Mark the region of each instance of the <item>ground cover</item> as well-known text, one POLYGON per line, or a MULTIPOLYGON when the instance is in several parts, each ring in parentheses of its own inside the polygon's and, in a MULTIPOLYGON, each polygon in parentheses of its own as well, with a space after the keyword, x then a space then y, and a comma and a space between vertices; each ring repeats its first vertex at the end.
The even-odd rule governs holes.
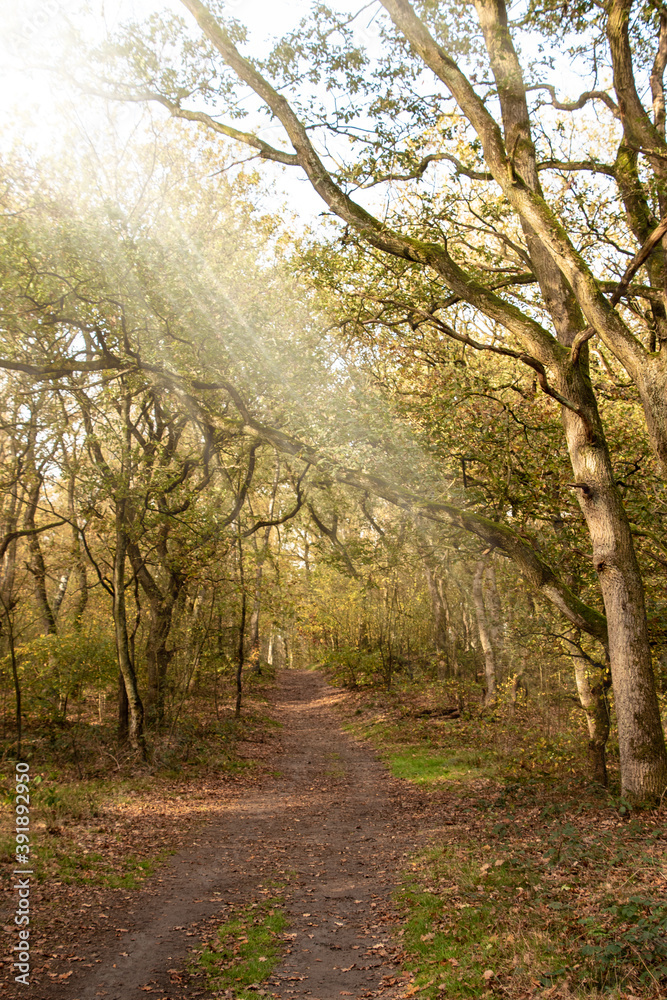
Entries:
POLYGON ((193 963, 205 970, 207 986, 213 993, 233 989, 236 1000, 252 1000, 262 981, 268 978, 281 958, 285 946, 282 936, 288 922, 279 897, 240 907, 231 918, 216 928, 209 941, 204 941, 193 963))
MULTIPOLYGON (((237 748, 239 759, 253 758, 256 768, 216 781, 216 772, 199 769, 198 782, 187 785, 192 796, 206 794, 200 815, 185 826, 177 851, 135 888, 112 888, 78 882, 53 889, 48 880, 34 888, 39 931, 29 985, 35 1000, 133 1000, 150 995, 169 1000, 221 997, 237 1000, 244 992, 276 997, 336 1000, 342 996, 398 998, 410 989, 411 974, 396 968, 398 945, 391 940, 395 919, 394 874, 407 854, 417 822, 412 802, 404 806, 398 792, 405 784, 393 779, 370 751, 342 734, 333 707, 341 694, 327 686, 319 672, 281 671, 277 688, 271 692, 271 716, 283 726, 267 725, 250 741, 248 733, 237 748), (55 900, 48 920, 39 893, 55 900)), ((185 803, 185 776, 165 778, 164 795, 173 789, 185 803)), ((23 995, 7 978, 0 985, 0 995, 23 995)), ((144 832, 150 836, 150 815, 144 832)))
POLYGON ((181 765, 139 774, 114 768, 113 776, 67 774, 64 760, 53 760, 38 788, 40 882, 34 887, 38 934, 34 956, 35 995, 46 1000, 85 1000, 121 989, 122 996, 249 998, 262 993, 276 997, 452 997, 657 999, 666 993, 665 813, 629 811, 616 794, 593 788, 585 779, 586 739, 577 724, 558 730, 531 708, 519 709, 512 720, 471 709, 456 720, 442 716, 449 695, 442 688, 345 691, 327 689, 318 673, 284 672, 268 716, 261 691, 225 752, 226 771, 216 756, 215 732, 197 734, 181 765), (341 736, 335 711, 356 740, 341 736), (66 892, 66 913, 58 904, 66 892))
MULTIPOLYGON (((29 733, 23 754, 31 764, 30 810, 33 882, 30 896, 35 916, 32 926, 32 975, 57 980, 69 977, 75 961, 95 963, 98 952, 86 953, 72 944, 108 930, 120 936, 122 920, 112 918, 117 909, 132 904, 133 895, 149 882, 160 881, 161 865, 199 828, 243 790, 254 787, 271 768, 268 745, 278 724, 267 709, 267 699, 275 683, 269 675, 253 681, 243 718, 235 721, 230 710, 211 719, 209 707, 202 702, 195 721, 153 737, 148 763, 115 746, 112 728, 92 724, 84 718, 66 727, 35 726, 29 733), (67 912, 63 914, 62 893, 67 893, 67 912)), ((3 874, 2 924, 10 940, 14 905, 11 874, 14 864, 12 746, 5 744, 0 765, 0 864, 3 874)), ((0 956, 0 965, 9 967, 8 956, 0 956)))
POLYGON ((631 812, 613 787, 616 770, 611 756, 612 789, 604 790, 586 780, 586 736, 576 717, 559 727, 545 725, 544 714, 528 704, 510 716, 474 708, 457 719, 440 718, 437 710, 447 703, 447 690, 435 685, 420 690, 408 686, 387 694, 369 688, 350 692, 342 705, 348 731, 372 744, 396 776, 418 787, 435 814, 430 846, 415 855, 404 872, 401 893, 403 966, 414 973, 415 995, 452 998, 483 997, 663 997, 667 985, 666 810, 631 812))

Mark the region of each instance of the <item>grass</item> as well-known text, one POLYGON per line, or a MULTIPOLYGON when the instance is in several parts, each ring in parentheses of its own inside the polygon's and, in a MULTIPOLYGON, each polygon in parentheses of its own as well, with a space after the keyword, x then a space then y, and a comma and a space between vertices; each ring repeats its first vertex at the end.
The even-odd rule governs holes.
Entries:
POLYGON ((166 851, 155 857, 141 858, 133 854, 124 855, 113 859, 96 852, 73 856, 65 850, 59 849, 58 842, 44 844, 40 851, 40 861, 37 871, 38 877, 42 882, 45 878, 54 879, 65 885, 85 885, 116 889, 138 889, 145 879, 153 875, 158 866, 170 852, 166 851))
MULTIPOLYGON (((442 693, 435 687, 402 689, 391 694, 362 691, 348 695, 344 710, 349 731, 371 742, 397 777, 419 788, 418 798, 431 802, 435 832, 431 847, 410 859, 399 895, 404 968, 414 975, 414 996, 452 1000, 482 997, 624 1000, 629 997, 656 1000, 667 995, 667 906, 663 893, 667 836, 664 811, 631 812, 616 793, 604 791, 586 780, 586 735, 578 714, 558 728, 533 706, 523 707, 513 719, 472 710, 456 721, 423 714, 424 709, 442 704, 442 693)), ((618 768, 612 752, 610 767, 613 783, 618 768)))
POLYGON ((248 988, 256 987, 269 976, 281 957, 284 945, 280 937, 287 925, 287 920, 278 899, 269 899, 238 910, 230 920, 218 927, 211 940, 205 943, 194 964, 205 971, 208 987, 212 992, 233 989, 235 1000, 250 1000, 257 995, 248 988))
POLYGON ((386 758, 395 776, 420 784, 431 784, 435 782, 469 781, 478 778, 489 777, 493 772, 493 754, 463 750, 445 755, 417 746, 407 746, 403 751, 387 752, 386 758))

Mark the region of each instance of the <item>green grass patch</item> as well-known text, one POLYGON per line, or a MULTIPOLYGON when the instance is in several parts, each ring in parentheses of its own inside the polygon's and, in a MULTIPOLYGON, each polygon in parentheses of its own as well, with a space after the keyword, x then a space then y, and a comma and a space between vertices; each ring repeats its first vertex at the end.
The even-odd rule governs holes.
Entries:
POLYGON ((61 838, 45 837, 40 842, 36 855, 36 873, 39 881, 59 882, 65 885, 84 885, 108 888, 139 889, 146 878, 150 877, 171 852, 163 851, 153 858, 141 858, 133 854, 125 855, 121 858, 113 858, 94 852, 83 854, 69 852, 74 846, 71 841, 62 842, 61 838))
POLYGON ((441 754, 420 746, 414 746, 396 751, 391 751, 385 756, 393 773, 397 777, 421 784, 429 784, 442 781, 461 782, 496 777, 495 758, 493 754, 475 751, 460 751, 449 754, 441 754))
POLYGON ((206 942, 195 963, 206 972, 207 987, 213 991, 234 990, 235 1000, 252 1000, 257 995, 248 988, 258 985, 269 976, 282 957, 283 943, 280 936, 288 924, 278 899, 270 899, 238 910, 232 918, 217 929, 211 941, 206 942))
POLYGON ((413 875, 399 896, 406 916, 402 934, 406 955, 405 965, 414 975, 414 983, 424 997, 435 998, 444 995, 452 1000, 493 995, 499 990, 506 996, 516 997, 557 988, 560 996, 583 998, 626 997, 626 991, 643 998, 663 997, 667 980, 667 903, 653 893, 627 891, 614 897, 607 894, 583 896, 580 889, 544 856, 539 860, 517 856, 498 858, 481 852, 479 845, 430 851, 413 861, 413 875))
POLYGON ((420 878, 407 884, 400 897, 406 913, 403 936, 408 958, 405 966, 415 974, 415 983, 424 997, 470 998, 488 995, 500 984, 512 995, 512 987, 522 990, 538 983, 545 988, 558 982, 566 971, 559 953, 557 936, 553 937, 542 922, 526 924, 521 915, 523 908, 516 905, 518 899, 526 901, 533 896, 540 877, 518 859, 479 861, 472 849, 467 852, 445 848, 428 852, 416 862, 420 878))

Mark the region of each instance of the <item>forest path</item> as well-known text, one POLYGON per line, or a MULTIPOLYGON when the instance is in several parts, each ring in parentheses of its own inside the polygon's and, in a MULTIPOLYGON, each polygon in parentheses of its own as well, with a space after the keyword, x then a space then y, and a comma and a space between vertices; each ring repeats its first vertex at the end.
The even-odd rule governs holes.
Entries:
POLYGON ((279 773, 231 800, 220 816, 196 830, 189 845, 165 865, 133 899, 131 906, 112 915, 108 928, 123 926, 113 941, 96 942, 100 959, 89 971, 79 967, 66 983, 50 984, 35 994, 45 1000, 134 1000, 151 996, 166 1000, 211 996, 200 980, 183 972, 192 942, 231 917, 231 907, 275 896, 278 882, 294 937, 290 952, 260 989, 269 997, 329 1000, 342 996, 396 998, 405 992, 405 978, 395 978, 389 927, 394 876, 414 842, 405 802, 406 786, 393 779, 371 751, 345 735, 332 706, 339 696, 317 672, 282 670, 275 699, 283 751, 274 760, 279 773))

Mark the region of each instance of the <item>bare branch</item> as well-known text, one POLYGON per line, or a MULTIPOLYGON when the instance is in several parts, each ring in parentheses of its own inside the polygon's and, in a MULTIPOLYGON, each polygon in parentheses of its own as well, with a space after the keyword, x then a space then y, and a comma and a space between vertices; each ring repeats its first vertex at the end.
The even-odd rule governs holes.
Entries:
POLYGON ((456 157, 448 153, 439 153, 435 154, 429 154, 422 159, 412 172, 405 174, 388 173, 368 183, 358 186, 362 189, 368 189, 388 181, 408 181, 414 179, 421 179, 431 162, 448 161, 455 165, 457 175, 464 175, 474 180, 487 181, 493 180, 492 174, 487 171, 481 172, 466 166, 456 157))
POLYGON ((553 107, 559 110, 570 111, 578 110, 585 106, 585 104, 592 100, 600 100, 605 104, 616 118, 620 118, 620 112, 618 106, 612 98, 606 91, 594 90, 584 92, 577 100, 569 102, 562 102, 557 99, 554 85, 549 84, 537 84, 526 87, 526 91, 531 91, 544 90, 548 91, 552 99, 551 103, 553 107))

